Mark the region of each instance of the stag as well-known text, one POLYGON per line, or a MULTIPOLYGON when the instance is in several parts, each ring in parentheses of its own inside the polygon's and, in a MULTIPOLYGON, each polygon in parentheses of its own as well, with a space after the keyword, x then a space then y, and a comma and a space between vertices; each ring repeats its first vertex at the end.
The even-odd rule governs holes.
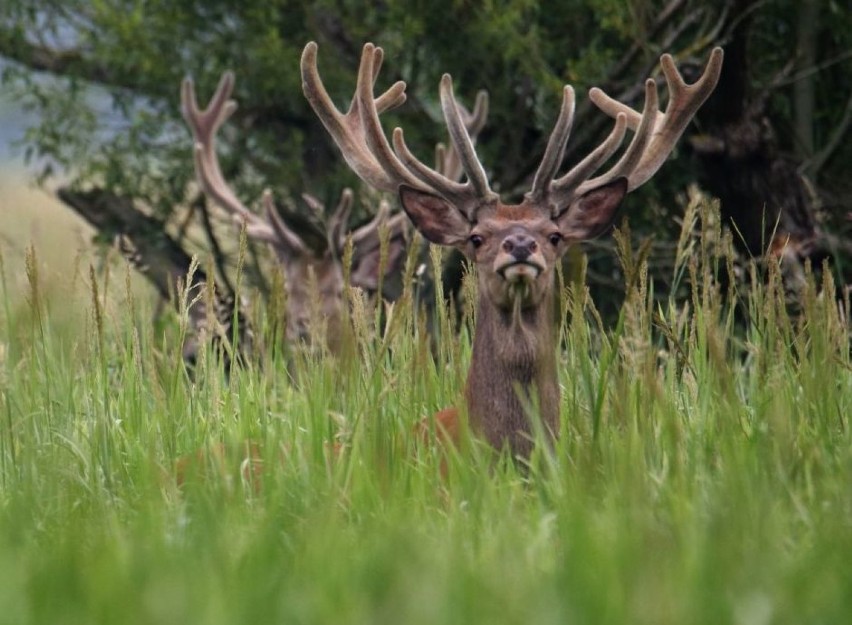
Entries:
POLYGON ((692 117, 715 88, 722 66, 723 50, 714 48, 703 74, 693 85, 686 84, 668 53, 660 58, 670 97, 665 112, 659 111, 656 81, 648 79, 645 84, 645 103, 641 113, 593 88, 588 96, 603 112, 615 120, 609 136, 568 172, 558 176, 574 119, 575 95, 572 86, 565 85, 561 109, 530 188, 519 204, 505 204, 492 188, 463 121, 449 74, 442 75, 439 92, 443 116, 466 179, 462 182, 450 179, 418 160, 407 147, 402 128, 395 128, 390 143, 380 123, 379 113, 404 101, 406 84, 400 80, 376 98, 374 88, 383 58, 383 50, 369 43, 363 47, 355 94, 346 114, 335 108, 318 74, 316 42, 309 42, 303 50, 301 68, 304 94, 351 168, 366 183, 380 190, 398 193, 405 213, 428 241, 460 250, 477 269, 478 301, 472 355, 465 390, 465 409, 447 408, 433 417, 440 436, 456 444, 464 423, 498 450, 508 448, 514 457, 528 457, 533 447, 532 405, 548 437, 558 436, 560 396, 556 358, 557 328, 554 313, 554 267, 572 243, 593 238, 609 230, 623 197, 650 179, 663 164, 692 117), (607 172, 594 175, 620 147, 628 127, 635 135, 623 154, 607 172))
MULTIPOLYGON (((234 85, 234 74, 225 71, 207 107, 202 110, 198 106, 193 81, 188 78, 183 81, 181 91, 182 113, 193 134, 195 171, 200 186, 209 199, 228 212, 234 225, 245 230, 248 238, 270 246, 284 272, 286 295, 286 339, 291 343, 310 340, 312 331, 316 331, 317 312, 326 325, 325 332, 329 347, 334 351, 339 347, 341 338, 344 282, 342 258, 347 239, 351 237, 354 251, 350 279, 352 285, 373 293, 379 284, 380 231, 387 228, 389 243, 385 272, 394 271, 403 255, 405 219, 403 212, 392 216, 388 202, 381 202, 373 220, 350 232, 347 228, 353 204, 353 192, 345 188, 326 225, 326 245, 318 252, 280 218, 270 191, 265 191, 261 198, 262 216, 250 210, 240 200, 223 176, 216 151, 215 141, 218 130, 236 110, 237 104, 231 97, 234 85), (319 310, 315 310, 314 302, 319 303, 319 310)), ((327 212, 319 200, 307 193, 301 197, 314 214, 323 215, 327 212)))

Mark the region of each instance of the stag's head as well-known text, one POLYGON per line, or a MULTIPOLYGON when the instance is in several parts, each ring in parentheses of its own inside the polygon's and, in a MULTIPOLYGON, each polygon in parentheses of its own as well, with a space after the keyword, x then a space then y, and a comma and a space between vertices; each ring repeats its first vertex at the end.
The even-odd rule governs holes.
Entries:
POLYGON ((615 121, 610 136, 567 172, 559 174, 574 118, 575 96, 571 86, 564 86, 562 108, 529 192, 519 204, 505 204, 489 185, 485 170, 477 157, 464 112, 455 99, 451 77, 445 73, 440 84, 440 101, 451 141, 465 176, 461 182, 423 164, 407 147, 401 127, 395 129, 389 142, 378 115, 405 102, 405 83, 400 80, 377 98, 373 90, 383 58, 382 50, 370 44, 364 45, 355 94, 345 115, 334 106, 318 75, 316 43, 310 42, 303 51, 301 64, 304 94, 343 153, 350 167, 367 183, 379 189, 399 193, 402 205, 417 229, 431 242, 457 248, 478 266, 481 293, 497 308, 536 307, 551 287, 554 267, 571 243, 595 237, 610 228, 622 197, 651 178, 668 156, 687 124, 715 87, 722 66, 722 49, 714 49, 703 75, 694 84, 686 85, 669 54, 660 59, 670 95, 665 113, 658 110, 657 82, 649 78, 645 85, 645 104, 641 113, 606 96, 600 89, 591 89, 590 99, 615 121), (628 128, 635 134, 626 151, 607 172, 595 175, 598 169, 617 152, 628 128))
POLYGON ((519 304, 524 308, 537 306, 553 281, 553 272, 558 260, 566 251, 571 242, 592 238, 609 228, 616 210, 627 189, 626 179, 622 177, 584 194, 563 210, 552 215, 528 199, 519 204, 509 205, 496 201, 480 206, 473 220, 461 213, 442 197, 404 185, 400 189, 401 200, 407 214, 427 239, 435 243, 456 248, 477 265, 480 284, 491 302, 500 308, 509 309, 519 304))

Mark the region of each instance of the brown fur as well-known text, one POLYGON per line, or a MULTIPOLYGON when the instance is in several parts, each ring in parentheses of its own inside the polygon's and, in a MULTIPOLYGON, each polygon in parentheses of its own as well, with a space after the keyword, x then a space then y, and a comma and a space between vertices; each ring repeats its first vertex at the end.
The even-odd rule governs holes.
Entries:
POLYGON ((555 347, 556 335, 552 311, 552 289, 547 289, 537 307, 521 310, 519 306, 511 310, 501 310, 492 305, 486 294, 481 294, 479 300, 476 332, 474 336, 473 351, 465 392, 472 428, 482 434, 496 449, 508 445, 513 455, 528 456, 532 447, 529 409, 536 407, 547 434, 554 435, 558 432, 560 394, 557 380, 555 347))
MULTIPOLYGON (((164 476, 164 482, 173 484, 182 490, 186 484, 194 482, 206 483, 212 479, 221 481, 230 489, 237 480, 255 494, 262 492, 265 467, 265 458, 274 459, 283 464, 290 455, 289 449, 282 445, 274 455, 264 456, 262 444, 256 440, 248 439, 235 444, 217 443, 182 456, 175 462, 172 473, 164 476)), ((331 462, 341 455, 344 447, 339 443, 335 442, 326 444, 325 451, 327 460, 331 462)))
POLYGON ((188 482, 196 480, 205 481, 213 477, 229 483, 236 478, 248 485, 257 493, 262 484, 263 458, 259 444, 255 441, 247 440, 237 445, 229 446, 222 443, 218 443, 208 448, 203 448, 179 458, 174 467, 174 481, 180 489, 188 482))

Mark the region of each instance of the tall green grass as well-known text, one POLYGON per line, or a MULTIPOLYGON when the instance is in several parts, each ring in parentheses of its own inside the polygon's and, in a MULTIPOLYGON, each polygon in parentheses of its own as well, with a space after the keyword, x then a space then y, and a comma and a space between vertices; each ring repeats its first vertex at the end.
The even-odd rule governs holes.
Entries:
POLYGON ((440 311, 432 334, 413 309, 411 291, 379 313, 372 302, 353 295, 354 352, 337 359, 319 351, 265 352, 257 362, 227 374, 209 353, 190 376, 180 361, 180 324, 154 330, 147 305, 127 291, 117 302, 108 301, 96 272, 85 281, 88 320, 69 332, 52 323, 50 297, 33 272, 25 301, 4 299, 0 406, 0 623, 651 623, 843 623, 852 621, 852 369, 849 324, 841 315, 828 272, 819 284, 810 275, 796 317, 789 314, 778 266, 750 277, 745 288, 719 281, 733 272, 729 241, 712 226, 694 237, 692 225, 712 223, 712 210, 690 207, 673 278, 680 299, 656 297, 642 255, 623 235, 618 245, 629 289, 619 322, 605 328, 580 283, 564 286, 561 370, 563 431, 555 450, 541 449, 526 467, 495 456, 479 445, 450 459, 448 477, 441 477, 441 453, 412 439, 412 426, 436 409, 458 402, 469 358, 471 306, 460 322, 440 311), (244 481, 238 466, 222 475, 213 470, 176 487, 173 466, 183 454, 249 439, 257 441, 265 456, 261 486, 244 481), (339 457, 329 452, 333 441, 344 445, 339 457))

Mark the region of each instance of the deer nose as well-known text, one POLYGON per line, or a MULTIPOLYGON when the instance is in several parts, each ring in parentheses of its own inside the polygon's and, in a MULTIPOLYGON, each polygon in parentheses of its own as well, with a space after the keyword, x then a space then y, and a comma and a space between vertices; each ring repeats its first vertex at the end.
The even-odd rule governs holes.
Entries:
POLYGON ((519 233, 515 233, 507 236, 502 243, 502 249, 513 256, 517 261, 521 262, 525 260, 537 250, 538 245, 534 238, 528 235, 519 233))

